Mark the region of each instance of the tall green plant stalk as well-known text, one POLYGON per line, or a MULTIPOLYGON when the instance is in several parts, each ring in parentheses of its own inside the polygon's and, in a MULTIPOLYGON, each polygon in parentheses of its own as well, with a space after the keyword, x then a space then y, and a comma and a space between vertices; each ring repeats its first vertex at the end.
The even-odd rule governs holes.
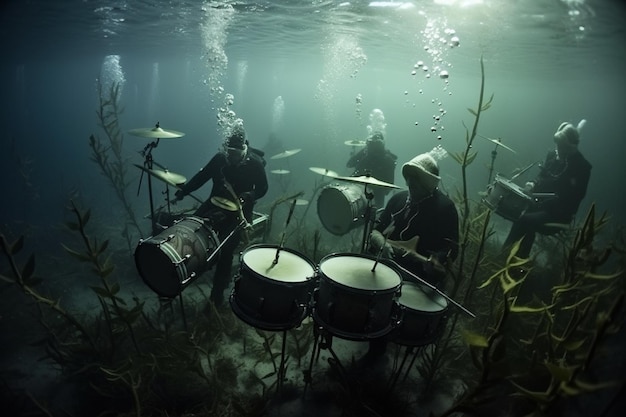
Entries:
MULTIPOLYGON (((110 282, 108 278, 114 270, 114 266, 109 255, 103 261, 100 259, 108 247, 109 241, 107 240, 100 242, 96 239, 90 239, 87 235, 85 228, 90 216, 90 211, 82 212, 78 209, 75 203, 71 200, 71 210, 75 215, 77 223, 67 222, 66 226, 71 230, 77 231, 80 235, 85 248, 85 252, 78 252, 64 245, 64 249, 70 254, 81 261, 91 263, 94 271, 101 281, 103 287, 91 287, 97 295, 99 299, 109 326, 111 326, 114 318, 121 320, 127 328, 137 353, 141 353, 137 341, 132 324, 140 315, 143 308, 143 303, 130 310, 125 308, 120 304, 125 304, 124 300, 117 296, 120 290, 120 286, 118 282, 110 282), (105 300, 109 300, 113 309, 114 316, 111 314, 110 307, 105 300)), ((110 327, 111 335, 111 345, 114 350, 114 340, 112 327, 110 327)))
POLYGON ((2 233, 0 236, 0 246, 10 266, 13 277, 8 277, 4 275, 0 274, 0 280, 9 283, 17 285, 24 293, 34 299, 38 304, 47 306, 51 309, 78 331, 78 332, 94 351, 98 350, 93 339, 86 329, 76 318, 61 307, 60 301, 48 298, 39 293, 34 287, 39 281, 35 276, 35 258, 33 254, 29 257, 25 265, 21 269, 18 265, 15 256, 22 250, 24 242, 24 235, 11 244, 2 233))
POLYGON ((90 135, 89 144, 92 151, 90 159, 99 166, 101 174, 108 179, 124 209, 128 221, 138 232, 142 237, 142 232, 131 204, 127 196, 126 191, 130 183, 127 177, 127 162, 123 155, 123 136, 119 124, 119 117, 124 111, 119 105, 120 91, 120 83, 113 83, 107 91, 103 91, 103 84, 98 80, 97 86, 98 90, 99 106, 97 111, 98 123, 103 130, 107 139, 105 144, 95 134, 90 135))

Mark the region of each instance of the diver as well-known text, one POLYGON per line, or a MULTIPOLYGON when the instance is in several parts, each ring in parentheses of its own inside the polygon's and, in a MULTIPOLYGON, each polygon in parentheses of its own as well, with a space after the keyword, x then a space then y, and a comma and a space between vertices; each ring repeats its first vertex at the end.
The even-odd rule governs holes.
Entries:
POLYGON ((245 222, 244 228, 251 223, 255 202, 267 193, 268 187, 263 152, 249 146, 244 126, 240 123, 234 126, 224 142, 221 150, 194 176, 177 191, 175 201, 179 201, 212 179, 213 185, 209 198, 194 212, 195 216, 209 219, 221 243, 232 233, 227 242, 223 245, 219 254, 215 269, 210 300, 218 307, 224 303, 224 292, 230 284, 232 263, 235 250, 240 242, 242 231, 241 223, 245 222), (226 209, 215 204, 215 197, 224 202, 229 202, 241 210, 226 209), (242 213, 245 219, 239 218, 242 213))
MULTIPOLYGON (((385 142, 383 134, 379 131, 374 131, 368 138, 366 142, 366 146, 358 152, 350 157, 346 165, 349 168, 355 168, 351 176, 363 176, 368 175, 385 182, 392 184, 394 183, 397 156, 385 148, 385 142)), ((379 187, 373 186, 374 203, 376 207, 381 208, 384 206, 385 197, 390 190, 388 187, 379 187)))

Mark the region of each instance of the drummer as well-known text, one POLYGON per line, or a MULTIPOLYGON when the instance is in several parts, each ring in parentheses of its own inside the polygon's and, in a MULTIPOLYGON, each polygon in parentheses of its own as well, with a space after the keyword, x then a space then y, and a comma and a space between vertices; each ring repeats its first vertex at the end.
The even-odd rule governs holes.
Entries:
MULTIPOLYGON (((350 157, 346 165, 349 168, 355 168, 351 176, 360 176, 369 175, 379 180, 393 184, 394 181, 397 156, 385 148, 385 143, 383 134, 379 131, 375 131, 368 137, 365 147, 350 157)), ((377 208, 383 208, 385 197, 390 189, 385 187, 373 187, 374 201, 377 208)))
MULTIPOLYGON (((402 174, 408 186, 408 191, 400 191, 392 196, 385 207, 375 228, 369 238, 369 249, 374 254, 382 253, 384 257, 392 259, 416 276, 438 287, 442 285, 445 274, 445 266, 456 258, 458 251, 458 213, 452 200, 438 189, 440 179, 437 159, 441 159, 447 152, 438 146, 430 152, 421 154, 402 165, 402 174)), ((370 349, 363 359, 365 363, 381 358, 386 346, 385 340, 376 340, 370 343, 370 349)))
POLYGON ((545 194, 551 196, 544 198, 538 197, 535 204, 524 213, 518 220, 514 222, 504 243, 504 250, 508 252, 514 243, 521 240, 517 256, 523 258, 528 258, 533 245, 536 233, 547 234, 553 234, 562 229, 548 224, 560 224, 569 225, 572 221, 582 200, 586 194, 591 171, 591 165, 578 150, 578 146, 580 139, 580 131, 586 122, 583 118, 576 128, 570 123, 562 123, 553 136, 555 149, 548 153, 537 178, 533 181, 526 184, 525 191, 531 194, 545 194))
MULTIPOLYGON (((183 199, 186 195, 196 190, 210 180, 213 180, 213 186, 209 197, 217 197, 231 201, 238 199, 237 205, 241 204, 242 212, 248 223, 252 222, 254 203, 268 192, 268 184, 265 169, 265 162, 261 151, 250 149, 246 136, 245 130, 242 122, 235 125, 226 139, 221 150, 192 178, 176 192, 176 201, 183 199), (232 187, 235 196, 228 190, 228 186, 232 187)), ((216 306, 221 306, 224 301, 224 292, 229 285, 231 277, 231 269, 234 252, 239 243, 241 236, 241 229, 236 227, 241 220, 238 216, 238 211, 225 210, 213 204, 209 198, 195 211, 194 215, 205 218, 209 218, 219 238, 223 242, 230 233, 236 229, 234 233, 222 247, 214 274, 211 299, 216 306)))

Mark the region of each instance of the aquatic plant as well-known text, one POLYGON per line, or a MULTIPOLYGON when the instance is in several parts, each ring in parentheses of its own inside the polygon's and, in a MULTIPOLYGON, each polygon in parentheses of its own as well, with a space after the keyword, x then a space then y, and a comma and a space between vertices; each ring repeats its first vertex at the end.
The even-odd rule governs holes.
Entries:
POLYGON ((124 110, 120 106, 119 99, 121 91, 119 83, 111 83, 109 90, 104 92, 102 83, 98 80, 97 85, 98 91, 99 107, 97 111, 98 123, 105 133, 106 143, 93 133, 89 138, 89 145, 92 151, 90 159, 97 164, 102 175, 108 180, 126 213, 127 221, 139 234, 143 236, 131 203, 127 195, 126 191, 130 183, 127 177, 127 160, 123 154, 123 134, 119 125, 119 117, 124 110))
POLYGON ((593 204, 583 225, 568 250, 560 276, 552 287, 550 302, 521 303, 519 296, 523 286, 528 284, 532 272, 523 267, 527 261, 516 257, 517 245, 513 247, 505 265, 481 284, 480 288, 495 286, 500 289, 500 307, 496 312, 497 322, 484 333, 465 331, 464 338, 471 349, 472 362, 480 373, 473 383, 468 383, 469 389, 456 405, 441 415, 446 416, 459 411, 476 413, 507 398, 530 416, 551 416, 564 411, 563 407, 571 399, 600 390, 616 387, 624 382, 607 380, 594 372, 593 366, 600 358, 598 348, 618 330, 623 319, 624 285, 624 269, 597 272, 608 259, 608 248, 594 249, 593 244, 598 228, 605 224, 606 218, 595 219, 595 208, 593 204))

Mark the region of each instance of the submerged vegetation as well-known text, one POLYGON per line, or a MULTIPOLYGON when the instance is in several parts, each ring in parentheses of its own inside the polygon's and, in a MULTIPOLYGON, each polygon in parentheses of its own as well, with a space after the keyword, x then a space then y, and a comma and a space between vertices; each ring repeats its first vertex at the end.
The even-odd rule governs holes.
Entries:
MULTIPOLYGON (((538 255, 533 260, 516 257, 517 245, 504 255, 498 249, 488 208, 468 197, 466 174, 476 155, 472 145, 483 113, 492 105, 494 95, 484 102, 485 70, 481 60, 481 81, 478 105, 469 111, 475 119, 471 129, 467 129, 465 150, 451 154, 461 167, 462 187, 455 198, 460 209, 461 253, 448 272, 450 278, 446 293, 477 315, 474 319, 450 304, 436 344, 406 350, 406 357, 413 355, 408 367, 401 368, 402 349, 396 348, 391 378, 375 381, 348 374, 335 360, 329 360, 330 368, 314 374, 311 369, 321 350, 329 348, 327 340, 316 340, 313 321, 307 317, 299 327, 281 332, 265 332, 242 323, 229 308, 214 307, 199 284, 174 299, 142 299, 123 287, 125 270, 113 254, 110 239, 96 239, 90 210, 81 207, 79 201, 69 201, 70 219, 64 225, 71 235, 62 247, 71 261, 66 267, 90 272, 84 277, 99 308, 86 315, 67 309, 59 298, 48 296, 36 269, 35 254, 22 258, 26 238, 11 239, 0 233, 1 250, 9 268, 0 272, 0 280, 13 286, 35 301, 37 316, 44 330, 36 344, 43 349, 44 357, 74 389, 78 404, 70 411, 28 393, 25 401, 13 402, 9 413, 39 415, 199 416, 265 416, 278 399, 297 397, 304 390, 325 394, 324 400, 341 410, 341 415, 392 416, 418 415, 438 396, 447 396, 446 406, 431 411, 436 416, 549 416, 568 415, 587 398, 600 398, 593 406, 597 416, 609 415, 614 400, 624 388, 623 375, 615 375, 607 357, 623 324, 626 256, 623 234, 603 245, 610 222, 606 215, 598 215, 593 204, 581 225, 537 243, 538 255), (319 386, 325 372, 337 375, 328 385, 319 386)), ((90 139, 93 160, 112 185, 127 215, 123 229, 129 243, 132 239, 129 227, 142 234, 127 195, 127 163, 122 153, 122 134, 119 126, 118 87, 114 85, 107 92, 100 90, 99 123, 109 141, 106 145, 93 134, 90 139)), ((328 252, 319 229, 309 230, 301 217, 290 240, 291 246, 316 263, 328 252)), ((272 220, 281 205, 302 195, 294 192, 273 202, 263 241, 273 241, 272 220)), ((359 236, 345 236, 353 248, 361 246, 359 236)))

